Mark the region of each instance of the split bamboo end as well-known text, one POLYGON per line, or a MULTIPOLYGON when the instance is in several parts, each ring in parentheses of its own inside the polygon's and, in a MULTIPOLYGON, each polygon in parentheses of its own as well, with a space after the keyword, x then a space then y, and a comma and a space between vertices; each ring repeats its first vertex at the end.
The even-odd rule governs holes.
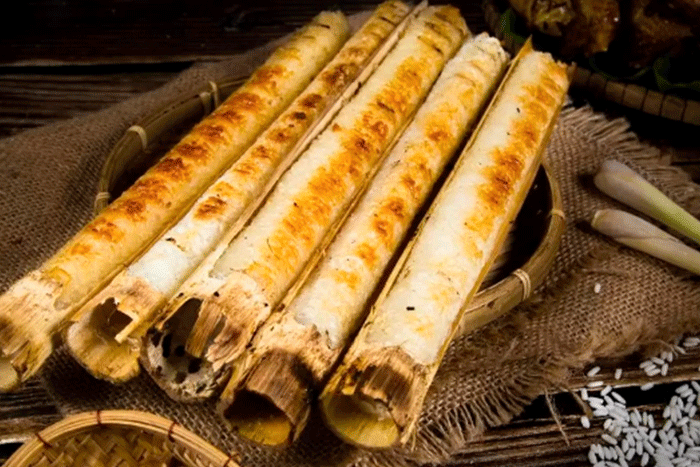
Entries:
POLYGON ((350 359, 350 364, 345 364, 331 377, 320 398, 320 406, 327 425, 344 441, 364 448, 377 449, 389 448, 405 441, 412 430, 422 403, 422 395, 420 389, 428 376, 429 368, 415 363, 412 358, 400 349, 395 348, 371 353, 366 356, 350 359))
POLYGON ((65 340, 72 355, 95 377, 117 383, 124 382, 138 375, 140 368, 138 362, 140 340, 129 339, 119 342, 116 338, 121 332, 133 322, 133 317, 121 311, 114 300, 106 300, 84 315, 65 332, 65 340))
POLYGON ((178 307, 176 312, 157 329, 153 329, 144 339, 140 359, 142 364, 156 383, 174 400, 190 402, 205 400, 216 394, 228 378, 229 372, 227 368, 214 369, 210 363, 187 352, 185 345, 197 318, 201 302, 197 300, 187 300, 178 307))
POLYGON ((267 445, 287 445, 296 440, 305 426, 309 416, 312 397, 310 388, 314 387, 311 371, 304 364, 297 355, 282 351, 271 351, 263 356, 253 367, 241 385, 237 383, 236 378, 232 378, 231 382, 222 395, 220 406, 220 411, 224 417, 240 435, 253 441, 267 445))
POLYGON ((18 282, 0 298, 0 391, 5 392, 17 388, 21 383, 37 373, 43 364, 50 356, 54 348, 53 335, 64 321, 55 317, 60 313, 55 313, 55 297, 61 289, 60 283, 35 273, 27 276, 18 282))

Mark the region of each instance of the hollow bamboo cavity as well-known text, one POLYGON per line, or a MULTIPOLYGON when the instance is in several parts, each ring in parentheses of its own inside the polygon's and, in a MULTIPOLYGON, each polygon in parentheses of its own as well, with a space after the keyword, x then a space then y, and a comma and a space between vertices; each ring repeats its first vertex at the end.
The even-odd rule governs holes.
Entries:
POLYGON ((326 422, 342 439, 360 446, 382 448, 406 442, 415 426, 428 388, 465 308, 488 270, 530 186, 568 87, 569 79, 566 66, 556 62, 547 54, 537 53, 528 42, 516 58, 480 124, 424 219, 415 238, 404 251, 363 326, 320 396, 320 405, 326 422))
POLYGON ((168 231, 142 256, 121 273, 77 313, 77 321, 67 332, 66 339, 71 351, 93 375, 118 382, 134 377, 139 371, 138 358, 143 337, 158 318, 158 314, 177 290, 228 232, 229 240, 260 203, 283 171, 306 147, 355 90, 344 92, 366 66, 370 68, 381 59, 378 49, 382 46, 388 50, 387 39, 411 9, 399 0, 381 4, 364 25, 341 49, 310 84, 241 157, 203 193, 184 217, 168 231), (121 319, 121 326, 106 326, 108 317, 121 319))
POLYGON ((51 352, 51 337, 82 304, 101 289, 116 274, 183 213, 202 191, 254 141, 257 136, 303 89, 323 65, 340 48, 348 33, 349 26, 342 13, 323 12, 293 36, 289 42, 275 51, 239 90, 235 92, 217 109, 200 123, 161 160, 75 236, 55 255, 34 271, 14 285, 0 300, 0 345, 4 369, 11 367, 17 375, 9 375, 0 385, 6 390, 35 373, 51 352))
MULTIPOLYGON (((177 315, 183 305, 198 309, 198 316, 185 344, 186 357, 202 358, 203 366, 211 365, 215 369, 220 369, 240 355, 256 330, 267 318, 307 265, 309 258, 315 255, 367 181, 368 175, 374 170, 385 151, 423 99, 445 62, 455 51, 467 31, 464 21, 454 7, 427 7, 410 23, 403 36, 355 96, 281 178, 255 216, 216 259, 208 270, 186 282, 168 307, 177 315)), ((174 382, 160 381, 163 386, 175 386, 174 382)))
POLYGON ((323 258, 297 296, 284 310, 273 315, 257 333, 251 346, 251 352, 233 364, 233 374, 221 396, 220 411, 242 435, 264 444, 277 444, 292 442, 304 428, 313 398, 363 318, 371 294, 403 239, 416 214, 465 135, 475 123, 480 112, 498 83, 507 61, 507 55, 496 39, 483 34, 466 42, 446 66, 410 125, 384 162, 368 189, 325 253, 323 258))

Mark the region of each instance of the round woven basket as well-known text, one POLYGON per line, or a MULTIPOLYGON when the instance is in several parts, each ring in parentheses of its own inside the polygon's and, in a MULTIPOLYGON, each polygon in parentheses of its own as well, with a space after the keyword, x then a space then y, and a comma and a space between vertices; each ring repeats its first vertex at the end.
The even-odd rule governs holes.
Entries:
POLYGON ((226 455, 204 440, 174 422, 152 414, 136 411, 112 410, 85 413, 69 417, 48 427, 36 434, 34 438, 20 447, 3 466, 8 467, 169 467, 234 467, 238 465, 233 456, 226 455))
MULTIPOLYGON (((502 251, 484 282, 481 290, 469 306, 462 324, 464 329, 469 329, 474 325, 473 316, 482 315, 478 323, 483 324, 508 311, 528 297, 541 282, 553 262, 565 224, 558 185, 544 165, 540 170, 502 251)), ((210 82, 194 93, 180 97, 137 124, 129 128, 110 153, 103 167, 98 194, 95 200, 95 213, 99 212, 115 197, 183 137, 195 123, 210 112, 242 83, 245 79, 237 78, 216 83, 210 82)))
MULTIPOLYGON (((671 94, 661 92, 638 85, 612 79, 602 74, 581 66, 577 66, 572 79, 572 86, 586 91, 588 95, 598 99, 604 99, 626 107, 632 109, 671 120, 700 126, 700 102, 690 99, 683 99, 671 94)), ((483 0, 482 6, 484 11, 486 23, 493 34, 503 42, 505 49, 514 54, 521 46, 513 36, 505 33, 503 25, 501 21, 503 13, 507 7, 501 7, 499 0, 483 0)))

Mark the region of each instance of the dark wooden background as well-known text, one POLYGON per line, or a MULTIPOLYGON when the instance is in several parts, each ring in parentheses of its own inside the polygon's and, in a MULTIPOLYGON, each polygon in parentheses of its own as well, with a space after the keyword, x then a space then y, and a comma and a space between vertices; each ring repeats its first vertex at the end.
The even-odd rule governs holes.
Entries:
MULTIPOLYGON (((199 0, 32 0, 4 4, 0 32, 0 137, 11 136, 27 129, 91 112, 159 86, 195 62, 215 61, 288 33, 325 8, 334 7, 350 13, 369 8, 376 2, 366 0, 329 2, 262 0, 251 1, 217 0, 206 2, 199 0)), ((459 453, 450 465, 496 466, 500 465, 543 466, 556 465, 587 466, 587 446, 598 441, 603 424, 595 422, 589 431, 579 425, 581 411, 570 394, 557 387, 552 393, 567 439, 563 437, 543 398, 539 398, 520 416, 510 424, 490 431, 459 453)), ((59 419, 58 413, 37 381, 32 381, 15 394, 0 395, 0 462, 4 461, 21 442, 43 427, 59 419)), ((687 170, 695 180, 700 179, 700 154, 696 134, 700 128, 685 126, 632 112, 593 99, 592 105, 612 116, 626 115, 641 138, 660 147, 669 161, 687 170)), ((645 379, 637 367, 639 356, 633 356, 623 361, 602 362, 602 377, 620 386, 619 391, 635 406, 658 413, 668 401, 675 381, 698 377, 699 353, 692 353, 673 364, 667 377, 659 379, 656 389, 642 394, 636 386, 645 379), (625 367, 625 379, 613 381, 612 374, 616 366, 625 367)), ((454 2, 461 7, 472 31, 479 32, 486 29, 479 1, 454 2)), ((585 385, 585 377, 575 377, 572 382, 574 388, 585 385)), ((577 101, 585 102, 589 96, 576 94, 577 101)))

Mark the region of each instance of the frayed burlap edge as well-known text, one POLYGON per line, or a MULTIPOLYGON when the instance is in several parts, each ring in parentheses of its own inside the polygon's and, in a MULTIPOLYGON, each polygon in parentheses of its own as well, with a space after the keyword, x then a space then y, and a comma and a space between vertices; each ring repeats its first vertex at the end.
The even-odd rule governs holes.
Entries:
MULTIPOLYGON (((387 458, 391 466, 404 467, 411 465, 412 453, 420 452, 420 462, 444 462, 467 443, 475 439, 487 429, 508 423, 538 396, 545 393, 548 389, 565 387, 571 370, 583 367, 600 356, 620 356, 630 354, 646 346, 658 346, 677 338, 677 334, 660 335, 659 331, 641 323, 629 325, 623 339, 612 341, 592 337, 586 352, 572 355, 565 359, 550 357, 535 363, 528 374, 515 377, 504 386, 481 397, 468 406, 461 406, 447 412, 441 419, 416 433, 404 458, 387 458)), ((561 116, 581 137, 600 146, 607 146, 609 158, 622 160, 634 169, 644 168, 649 180, 666 194, 691 212, 696 213, 700 210, 700 186, 692 182, 688 174, 677 168, 663 164, 661 150, 642 143, 630 129, 630 123, 624 118, 611 120, 587 107, 578 108, 568 107, 563 110, 561 116)), ((696 323, 688 323, 691 331, 700 330, 700 316, 696 323)), ((609 251, 600 251, 595 256, 609 254, 616 249, 611 246, 609 251)), ((538 301, 537 296, 530 301, 538 301)))

